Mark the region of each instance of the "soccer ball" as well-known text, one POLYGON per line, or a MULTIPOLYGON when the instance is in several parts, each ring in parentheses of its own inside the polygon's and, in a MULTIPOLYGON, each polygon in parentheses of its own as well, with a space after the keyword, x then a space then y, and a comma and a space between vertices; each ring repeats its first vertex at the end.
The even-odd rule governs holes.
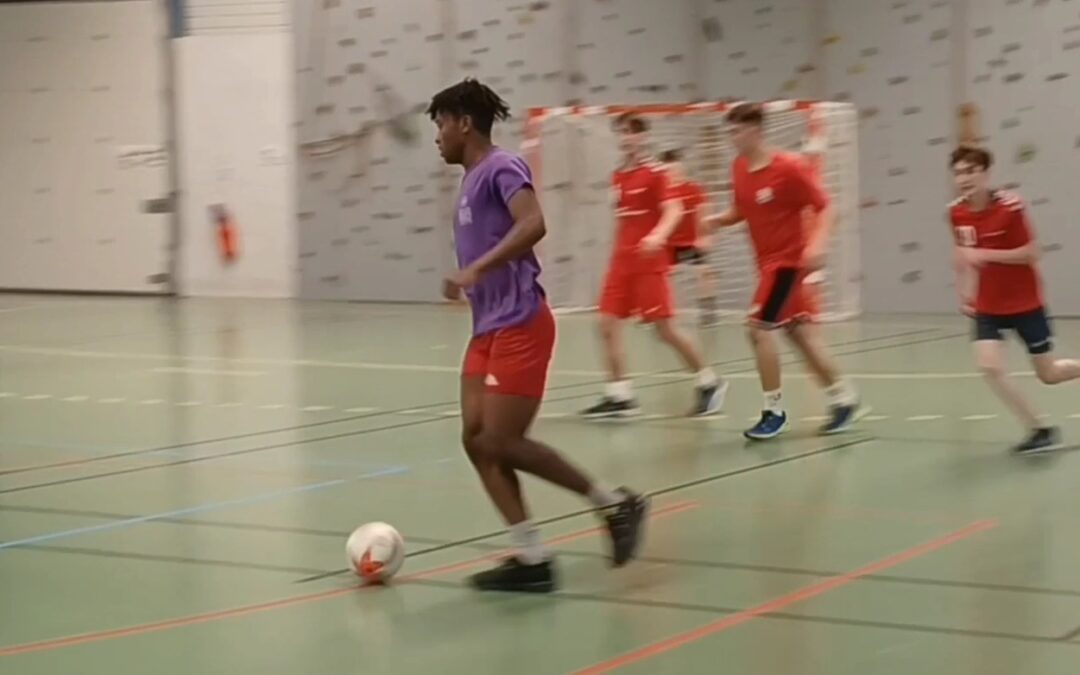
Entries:
POLYGON ((397 530, 389 524, 381 522, 373 522, 362 525, 351 534, 346 543, 346 552, 350 568, 367 584, 376 584, 387 583, 400 569, 405 559, 405 546, 403 538, 397 530))

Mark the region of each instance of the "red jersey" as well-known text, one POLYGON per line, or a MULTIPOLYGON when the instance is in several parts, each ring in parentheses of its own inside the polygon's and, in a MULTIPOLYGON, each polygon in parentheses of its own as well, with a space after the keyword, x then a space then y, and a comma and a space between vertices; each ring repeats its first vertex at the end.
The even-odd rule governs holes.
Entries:
MULTIPOLYGON (((986 249, 1009 250, 1024 246, 1033 240, 1022 200, 1016 194, 995 190, 988 206, 981 210, 973 210, 964 198, 950 204, 949 214, 956 245, 986 249)), ((1043 306, 1040 281, 1035 265, 1023 265, 988 263, 978 269, 978 287, 974 308, 977 313, 995 316, 1006 316, 1030 312, 1043 306)))
POLYGON ((695 182, 688 180, 681 183, 671 185, 671 194, 681 201, 684 215, 669 239, 669 246, 673 248, 687 248, 695 246, 698 239, 699 229, 699 209, 706 201, 702 188, 695 182))
POLYGON ((640 164, 630 168, 617 170, 613 177, 613 185, 616 195, 616 206, 617 227, 613 257, 613 263, 625 265, 637 272, 654 272, 666 270, 670 264, 670 255, 664 248, 651 254, 644 254, 639 250, 640 241, 653 230, 661 218, 663 203, 673 198, 666 174, 657 164, 640 164))
POLYGON ((732 175, 735 209, 747 222, 759 268, 766 271, 780 267, 800 267, 807 243, 807 233, 804 224, 804 209, 809 206, 820 212, 829 204, 828 196, 820 189, 809 168, 798 155, 787 153, 776 153, 768 165, 757 171, 750 172, 747 159, 740 156, 733 162, 732 175))

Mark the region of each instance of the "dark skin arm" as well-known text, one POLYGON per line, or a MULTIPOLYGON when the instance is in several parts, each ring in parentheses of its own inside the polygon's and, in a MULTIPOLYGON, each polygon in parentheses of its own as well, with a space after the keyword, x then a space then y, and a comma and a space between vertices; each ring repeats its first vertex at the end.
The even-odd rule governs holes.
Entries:
POLYGON ((528 253, 546 234, 545 220, 538 200, 533 190, 525 188, 517 191, 507 205, 513 219, 514 223, 507 235, 493 248, 466 268, 455 271, 447 276, 443 284, 443 295, 450 300, 460 300, 462 289, 472 287, 485 272, 519 258, 528 253))

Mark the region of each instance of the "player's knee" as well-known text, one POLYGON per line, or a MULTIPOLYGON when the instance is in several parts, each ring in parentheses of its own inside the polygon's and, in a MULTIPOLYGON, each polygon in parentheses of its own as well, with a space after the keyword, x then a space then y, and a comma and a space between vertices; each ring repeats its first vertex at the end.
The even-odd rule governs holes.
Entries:
POLYGON ((1040 382, 1047 385, 1053 385, 1061 382, 1061 377, 1055 363, 1042 361, 1035 362, 1035 374, 1040 382))
POLYGON ((982 359, 977 364, 980 371, 985 378, 996 380, 1003 379, 1005 375, 1005 370, 1001 362, 995 359, 982 359))
POLYGON ((474 466, 479 466, 488 461, 487 450, 485 446, 485 441, 483 433, 477 430, 467 430, 463 431, 462 442, 466 454, 474 466))
POLYGON ((663 341, 669 344, 675 342, 677 337, 673 328, 671 320, 662 319, 654 322, 654 328, 658 337, 663 341))
POLYGON ((611 315, 603 314, 600 317, 599 326, 600 334, 605 340, 609 340, 613 338, 615 334, 617 319, 611 315))
POLYGON ((506 459, 506 455, 511 445, 502 435, 485 430, 473 437, 472 444, 473 449, 470 458, 474 464, 481 463, 503 463, 506 459))
POLYGON ((747 337, 750 343, 755 347, 765 342, 768 338, 767 332, 759 326, 751 324, 752 325, 747 326, 747 337))

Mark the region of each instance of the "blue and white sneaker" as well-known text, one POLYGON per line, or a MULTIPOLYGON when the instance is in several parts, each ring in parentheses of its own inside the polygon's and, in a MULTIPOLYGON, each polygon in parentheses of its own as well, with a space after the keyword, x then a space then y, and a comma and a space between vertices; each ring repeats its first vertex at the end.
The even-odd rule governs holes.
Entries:
POLYGON ((835 406, 831 408, 829 421, 818 430, 821 435, 833 435, 842 433, 848 431, 852 425, 867 415, 870 411, 870 409, 861 405, 858 401, 851 404, 835 406))
POLYGON ((762 414, 761 418, 757 424, 752 428, 744 432, 744 436, 748 439, 758 441, 769 440, 777 437, 788 429, 788 417, 786 412, 776 413, 766 409, 762 414))

